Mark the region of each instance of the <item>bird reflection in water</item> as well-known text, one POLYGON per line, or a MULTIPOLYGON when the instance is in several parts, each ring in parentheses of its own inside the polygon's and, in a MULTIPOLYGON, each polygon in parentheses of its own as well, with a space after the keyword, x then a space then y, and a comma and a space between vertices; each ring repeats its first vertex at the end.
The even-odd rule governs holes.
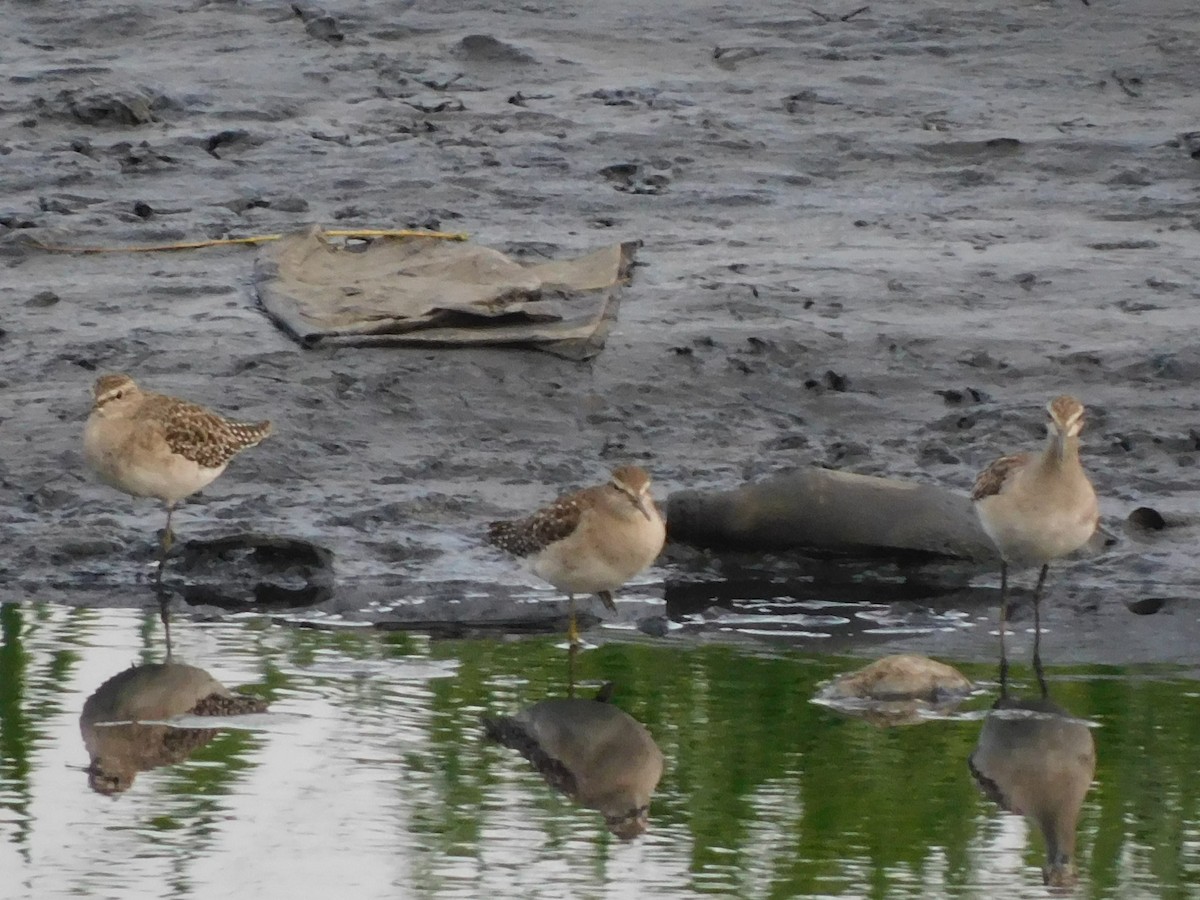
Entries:
MULTIPOLYGON (((582 806, 601 812, 608 830, 622 840, 632 840, 647 831, 650 799, 663 773, 664 757, 647 728, 611 702, 612 682, 606 683, 593 699, 575 699, 572 676, 569 697, 540 701, 510 716, 483 717, 482 722, 488 738, 517 751, 529 761, 549 785, 582 806)), ((570 671, 573 675, 574 658, 569 657, 570 671)))
POLYGON ((1095 773, 1095 746, 1090 727, 1050 699, 1036 642, 1034 664, 1040 696, 1023 698, 1009 696, 1003 643, 1001 649, 1000 696, 986 717, 976 746, 967 762, 980 791, 1004 810, 1025 816, 1043 834, 1047 855, 1042 881, 1050 887, 1072 887, 1077 881, 1075 858, 1076 832, 1079 814, 1095 773))
MULTIPOLYGON (((230 691, 203 669, 171 661, 169 649, 167 662, 133 666, 105 681, 85 702, 80 718, 81 735, 91 761, 86 769, 89 787, 108 796, 129 790, 139 772, 183 761, 218 734, 217 728, 179 728, 161 721, 186 714, 196 716, 229 716, 265 712, 267 703, 260 698, 230 691)), ((163 622, 169 626, 163 606, 163 622)))

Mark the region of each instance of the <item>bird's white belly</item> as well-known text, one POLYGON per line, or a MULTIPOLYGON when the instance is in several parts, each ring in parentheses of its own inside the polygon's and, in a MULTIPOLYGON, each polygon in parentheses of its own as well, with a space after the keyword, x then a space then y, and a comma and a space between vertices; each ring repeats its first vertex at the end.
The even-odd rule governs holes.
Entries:
POLYGON ((131 495, 158 498, 169 503, 174 503, 202 489, 222 473, 225 467, 208 468, 173 453, 164 445, 160 447, 137 442, 135 433, 126 432, 124 436, 104 422, 93 418, 85 427, 84 452, 87 463, 105 483, 131 495))
POLYGON ((533 560, 532 571, 561 591, 583 594, 617 590, 653 562, 661 551, 666 529, 659 517, 650 522, 639 515, 639 522, 626 524, 619 539, 606 540, 588 528, 546 548, 533 560))
POLYGON ((980 514, 980 520, 985 531, 993 541, 1006 561, 1013 565, 1042 565, 1080 549, 1089 541, 1095 531, 1096 523, 1087 510, 1069 510, 1064 512, 1046 514, 1034 525, 1027 521, 1019 523, 980 514))

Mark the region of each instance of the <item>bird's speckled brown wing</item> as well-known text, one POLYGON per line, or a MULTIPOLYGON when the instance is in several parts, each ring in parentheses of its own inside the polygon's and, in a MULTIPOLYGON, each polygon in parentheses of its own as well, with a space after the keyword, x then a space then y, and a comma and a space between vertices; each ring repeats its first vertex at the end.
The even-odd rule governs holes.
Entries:
POLYGON ((1016 471, 1028 464, 1030 457, 1027 453, 1003 456, 994 461, 979 474, 975 482, 970 496, 973 502, 1000 493, 1006 480, 1016 471))
POLYGON ((1009 799, 1004 794, 994 780, 987 777, 980 772, 975 764, 974 753, 968 759, 968 767, 978 787, 985 797, 995 803, 1005 811, 1012 811, 1012 805, 1009 799))
POLYGON ((158 394, 146 403, 145 416, 157 419, 161 424, 163 437, 171 451, 206 468, 218 468, 226 465, 235 454, 260 442, 272 432, 270 422, 244 423, 230 421, 198 405, 158 394))
POLYGON ((574 532, 579 525, 587 502, 587 491, 581 491, 560 498, 550 505, 523 519, 510 521, 500 521, 489 523, 487 542, 514 555, 523 557, 535 554, 556 542, 564 539, 574 532))
POLYGON ((196 716, 224 716, 241 715, 265 712, 268 707, 267 702, 261 698, 235 692, 229 695, 214 693, 196 703, 189 712, 196 716))
POLYGON ((530 761, 551 787, 571 797, 577 796, 578 788, 576 778, 566 765, 549 754, 539 743, 526 724, 515 717, 504 716, 493 718, 483 716, 481 720, 488 738, 506 747, 517 750, 523 757, 530 761))

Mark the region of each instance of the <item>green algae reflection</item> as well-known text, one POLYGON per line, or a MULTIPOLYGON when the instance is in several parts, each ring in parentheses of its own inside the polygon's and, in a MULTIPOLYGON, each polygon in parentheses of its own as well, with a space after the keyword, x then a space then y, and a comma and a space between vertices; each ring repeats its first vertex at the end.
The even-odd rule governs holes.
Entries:
MULTIPOLYGON (((578 696, 612 681, 613 702, 647 726, 666 758, 666 771, 650 804, 650 831, 629 847, 609 835, 600 816, 553 792, 518 754, 484 740, 479 720, 568 693, 568 663, 558 637, 451 641, 368 630, 321 631, 254 620, 216 624, 176 623, 176 642, 221 677, 223 666, 257 674, 257 688, 283 717, 274 729, 224 734, 185 764, 148 773, 119 802, 94 819, 73 819, 72 828, 107 830, 114 811, 140 826, 123 832, 126 886, 153 893, 161 886, 138 872, 157 873, 181 896, 204 887, 202 862, 221 848, 231 822, 281 806, 318 836, 325 817, 341 824, 332 854, 360 853, 352 865, 369 875, 378 859, 404 873, 402 881, 364 882, 355 896, 506 896, 498 870, 549 872, 545 896, 596 896, 635 882, 656 896, 984 897, 1041 891, 1042 845, 1036 833, 980 795, 965 764, 995 695, 991 664, 962 667, 985 688, 952 719, 884 730, 809 702, 820 683, 865 661, 783 649, 772 651, 655 641, 612 643, 580 655, 576 662, 578 696), (314 794, 255 795, 275 781, 255 776, 299 761, 339 773, 328 781, 303 776, 314 794)), ((1054 668, 1047 669, 1054 701, 1095 725, 1096 782, 1085 800, 1078 831, 1079 897, 1193 897, 1200 894, 1200 681, 1181 669, 1054 668)), ((136 656, 156 657, 162 635, 131 614, 6 604, 0 610, 0 852, 23 880, 38 881, 38 797, 52 789, 70 805, 85 790, 84 778, 53 755, 51 741, 58 734, 70 760, 85 761, 76 719, 91 685, 77 675, 98 647, 115 660, 104 678, 136 656)), ((64 872, 61 879, 82 885, 106 871, 94 858, 64 872)), ((1017 664, 1011 673, 1019 691, 1034 682, 1029 668, 1017 664)), ((285 858, 292 837, 286 830, 273 833, 285 858)))

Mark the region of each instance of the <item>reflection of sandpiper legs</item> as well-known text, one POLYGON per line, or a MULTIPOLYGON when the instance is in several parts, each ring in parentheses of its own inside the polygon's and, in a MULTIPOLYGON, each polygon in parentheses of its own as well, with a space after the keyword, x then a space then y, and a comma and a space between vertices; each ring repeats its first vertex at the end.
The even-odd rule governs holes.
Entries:
POLYGON ((166 645, 166 657, 169 662, 172 657, 172 641, 171 637, 169 605, 170 593, 161 586, 161 564, 157 576, 156 574, 155 591, 159 606, 159 617, 164 629, 164 634, 166 645))
MULTIPOLYGON (((1048 690, 1042 661, 1040 655, 1040 625, 1037 605, 1035 602, 1035 635, 1033 649, 1033 666, 1042 699, 1048 697, 1048 690)), ((1007 699, 1008 693, 1008 677, 1009 667, 1006 652, 1005 634, 1002 627, 1000 638, 1000 661, 999 665, 1000 701, 1007 699)), ((1039 580, 1039 590, 1041 584, 1039 580)))
POLYGON ((568 682, 567 697, 573 699, 575 695, 576 673, 576 658, 579 652, 580 648, 577 643, 571 642, 568 647, 568 682))
POLYGON ((1040 629, 1035 632, 1035 636, 1033 650, 1033 663, 1036 677, 1044 697, 1047 693, 1045 685, 1045 677, 1040 655, 1040 629))
POLYGON ((1044 699, 1048 698, 1048 689, 1045 677, 1039 649, 1035 643, 1034 655, 1033 660, 1035 672, 1039 687, 1041 697, 1044 699))
MULTIPOLYGON (((1035 669, 1040 682, 1045 681, 1040 658, 1040 602, 1048 572, 1048 565, 1042 565, 1036 585, 1033 598, 1035 632, 1033 657, 1035 669)), ((1001 562, 1001 594, 999 624, 999 634, 1001 649, 1001 677, 1003 682, 1007 675, 1007 659, 1004 651, 1008 607, 1007 564, 1001 562)))
POLYGON ((998 702, 1005 700, 1008 694, 1008 663, 1006 652, 1004 631, 1001 627, 1000 638, 1000 658, 999 669, 1000 697, 998 702))
POLYGON ((161 549, 153 581, 156 597, 158 601, 160 619, 163 624, 167 651, 167 659, 170 660, 172 653, 169 614, 169 606, 170 592, 163 586, 163 574, 172 538, 170 527, 171 512, 174 504, 168 504, 168 519, 166 529, 163 534, 161 549))
POLYGON ((155 576, 156 585, 161 588, 163 574, 169 553, 174 541, 174 535, 171 529, 171 521, 174 504, 167 504, 167 523, 161 535, 157 568, 155 576))
POLYGON ((169 662, 172 658, 173 654, 172 649, 172 643, 170 625, 170 619, 165 598, 161 601, 160 612, 160 616, 164 627, 164 631, 166 647, 166 657, 169 662))
POLYGON ((1000 663, 1000 672, 1002 692, 1007 679, 1008 665, 1005 650, 1005 637, 1008 605, 1007 592, 1007 564, 1001 561, 1001 595, 999 617, 1000 663))
POLYGON ((1044 698, 1047 694, 1045 680, 1040 654, 1040 637, 1041 633, 1040 622, 1040 601, 1043 588, 1047 575, 1048 565, 1043 565, 1036 585, 1034 597, 1034 610, 1035 632, 1033 655, 1033 662, 1036 675, 1044 698))

